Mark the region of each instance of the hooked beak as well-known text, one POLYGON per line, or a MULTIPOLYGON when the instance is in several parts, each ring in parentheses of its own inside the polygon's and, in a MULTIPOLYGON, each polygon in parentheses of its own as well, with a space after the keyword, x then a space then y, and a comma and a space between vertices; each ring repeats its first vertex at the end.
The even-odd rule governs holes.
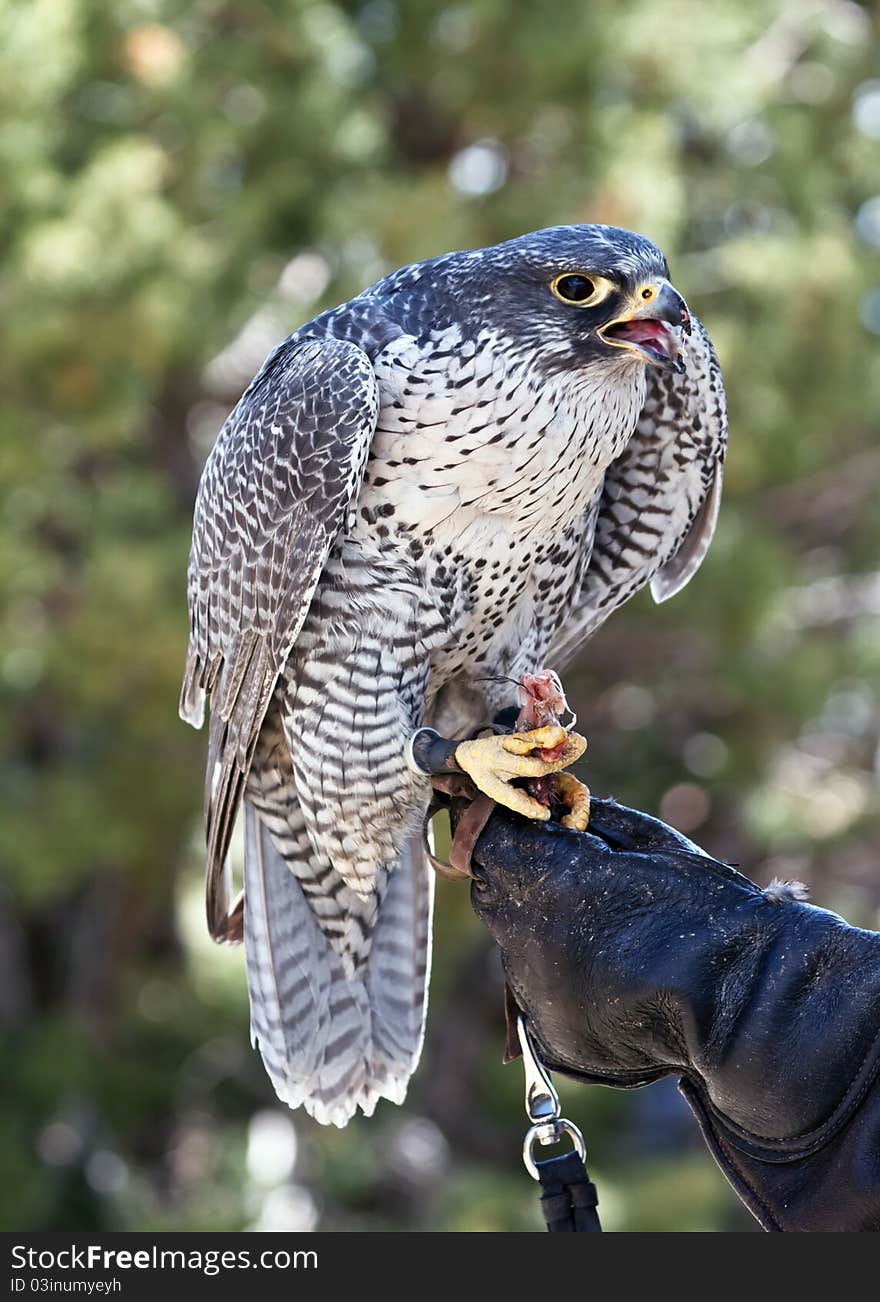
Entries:
POLYGON ((667 280, 661 278, 642 285, 635 291, 631 309, 627 314, 604 326, 597 332, 602 341, 612 347, 627 349, 649 364, 665 367, 678 363, 681 370, 679 340, 677 334, 679 328, 686 334, 690 333, 690 317, 685 301, 667 280))

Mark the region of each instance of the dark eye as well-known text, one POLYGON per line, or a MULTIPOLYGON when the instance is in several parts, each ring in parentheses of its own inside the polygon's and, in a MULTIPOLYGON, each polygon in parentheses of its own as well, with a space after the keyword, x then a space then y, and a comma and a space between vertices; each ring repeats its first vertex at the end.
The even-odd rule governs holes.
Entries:
POLYGON ((557 277, 551 284, 551 289, 555 296, 563 302, 568 303, 582 305, 594 296, 596 289, 594 282, 588 277, 578 274, 568 274, 557 277))

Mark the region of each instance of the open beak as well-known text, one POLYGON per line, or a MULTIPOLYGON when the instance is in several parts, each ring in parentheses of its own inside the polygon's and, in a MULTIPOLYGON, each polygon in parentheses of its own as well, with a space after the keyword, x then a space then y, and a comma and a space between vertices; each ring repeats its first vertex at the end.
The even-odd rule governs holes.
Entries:
POLYGON ((601 328, 597 333, 608 346, 629 349, 647 363, 663 367, 674 365, 679 361, 680 353, 678 329, 690 334, 690 318, 685 301, 667 280, 661 278, 639 286, 634 295, 631 311, 601 328))

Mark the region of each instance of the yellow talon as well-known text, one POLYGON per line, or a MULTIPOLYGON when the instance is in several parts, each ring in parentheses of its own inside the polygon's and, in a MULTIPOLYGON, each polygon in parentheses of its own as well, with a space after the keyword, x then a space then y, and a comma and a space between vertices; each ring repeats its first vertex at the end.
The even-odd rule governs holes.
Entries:
POLYGON ((501 738, 503 748, 511 754, 526 755, 536 747, 550 749, 562 744, 567 740, 567 734, 561 725, 547 725, 527 732, 510 734, 501 738))
POLYGON ((590 789, 571 774, 560 771, 556 776, 555 781, 559 795, 570 811, 561 820, 564 827, 581 832, 587 831, 590 813, 590 789))
POLYGON ((567 734, 561 726, 551 725, 525 733, 489 736, 461 743, 456 749, 455 758, 460 768, 470 776, 480 790, 502 805, 531 819, 546 821, 550 816, 550 810, 523 789, 510 785, 515 778, 536 778, 559 772, 580 757, 586 748, 586 740, 577 733, 567 734), (558 760, 548 761, 530 753, 535 749, 552 749, 564 743, 565 748, 558 760))

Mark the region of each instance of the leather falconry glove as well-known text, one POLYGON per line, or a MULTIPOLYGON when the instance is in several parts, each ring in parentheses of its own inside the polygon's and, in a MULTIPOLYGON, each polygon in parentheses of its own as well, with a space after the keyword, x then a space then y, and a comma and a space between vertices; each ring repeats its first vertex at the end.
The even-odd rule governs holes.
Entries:
POLYGON ((699 1121, 707 1144, 737 1193, 767 1230, 880 1230, 880 934, 848 926, 838 915, 801 902, 785 886, 761 890, 735 869, 716 860, 656 819, 607 801, 593 800, 589 835, 544 823, 539 829, 502 809, 493 813, 472 855, 473 906, 501 948, 506 979, 548 1067, 580 1080, 631 1089, 672 1074, 699 1121))

